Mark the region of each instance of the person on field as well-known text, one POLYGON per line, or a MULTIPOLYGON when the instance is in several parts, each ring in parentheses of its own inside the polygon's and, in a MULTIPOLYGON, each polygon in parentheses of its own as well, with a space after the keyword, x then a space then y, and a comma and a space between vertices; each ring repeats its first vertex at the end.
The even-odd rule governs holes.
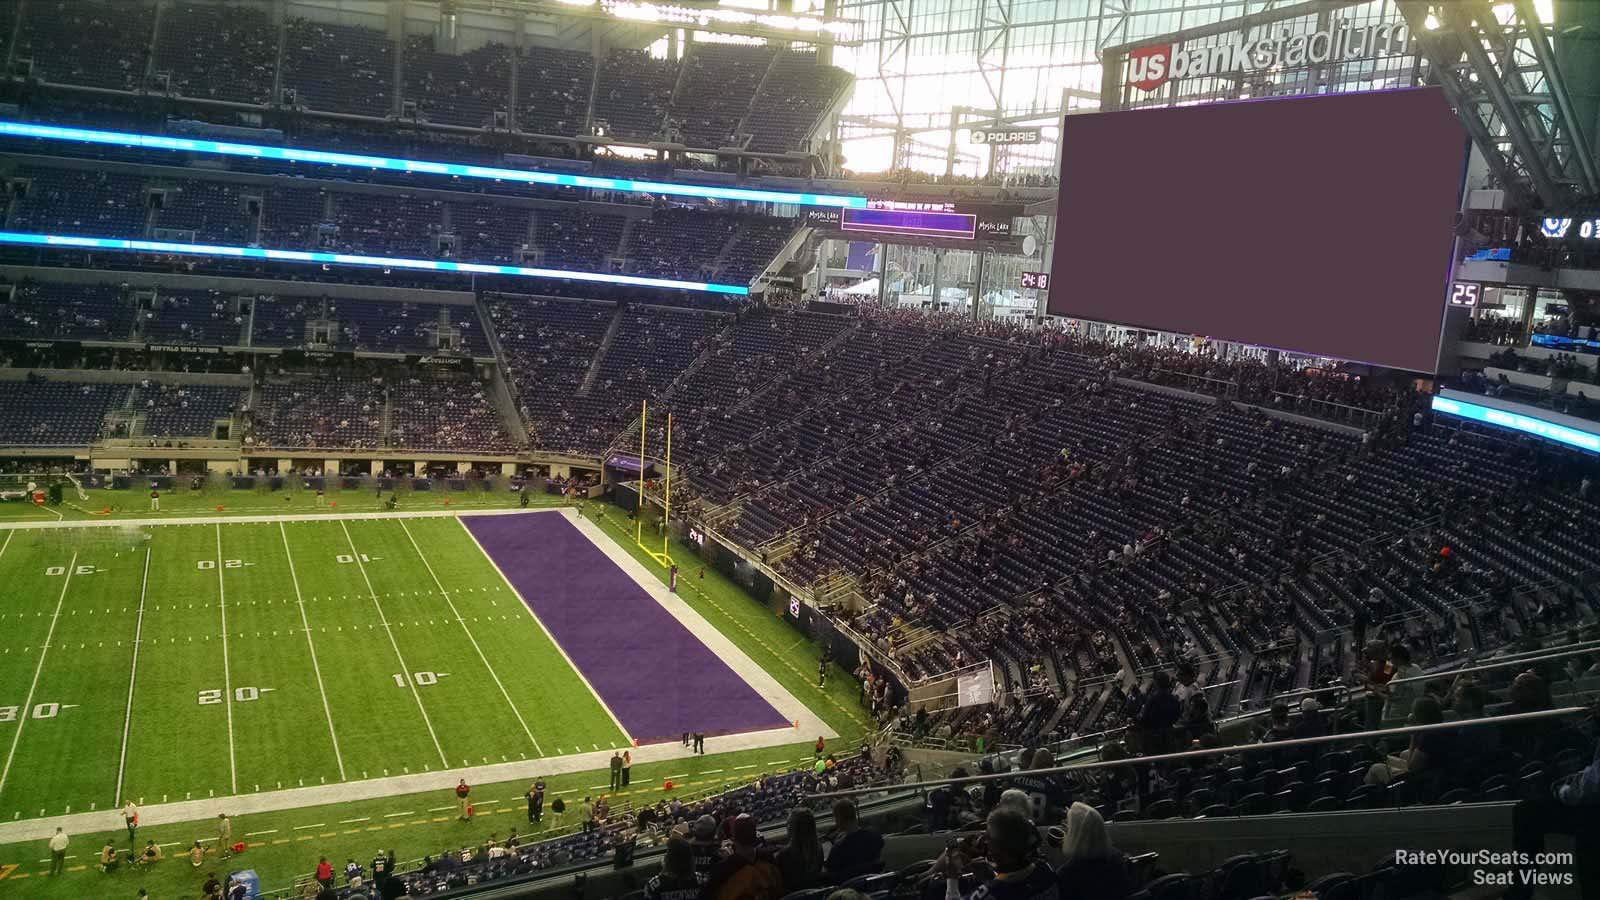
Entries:
POLYGON ((619 788, 621 783, 622 759, 620 752, 614 751, 613 756, 610 760, 610 790, 614 792, 619 788))
POLYGON ((631 778, 631 751, 624 750, 622 756, 621 781, 621 786, 625 788, 629 786, 631 778))
POLYGON ((232 846, 231 833, 231 820, 226 813, 219 813, 217 827, 218 845, 218 853, 224 857, 230 855, 232 846))
POLYGON ((527 819, 530 824, 541 822, 545 788, 543 781, 535 781, 526 794, 527 806, 527 819))
POLYGON ((130 800, 125 806, 122 812, 128 834, 130 849, 134 846, 138 824, 138 811, 136 805, 130 800))
POLYGON ((138 865, 148 865, 160 861, 163 857, 162 852, 158 845, 152 840, 148 840, 146 845, 137 861, 138 865))
POLYGON ((51 866, 49 874, 54 876, 64 871, 66 851, 69 843, 69 838, 62 828, 58 827, 49 842, 49 848, 51 852, 51 866))
POLYGON ((120 861, 114 843, 108 838, 101 851, 99 858, 99 864, 102 871, 108 873, 117 870, 120 861))
POLYGON ((369 867, 373 882, 381 891, 387 885, 394 881, 395 857, 393 850, 385 851, 379 850, 372 859, 369 867))
POLYGON ((594 808, 590 797, 586 796, 581 803, 578 809, 578 817, 581 830, 586 833, 592 831, 595 825, 594 818, 594 808))
POLYGON ((463 777, 459 782, 455 789, 455 793, 459 807, 459 819, 466 820, 470 818, 470 804, 469 800, 470 792, 470 788, 463 777))
POLYGON ((326 889, 331 889, 333 882, 333 869, 326 857, 321 857, 315 871, 314 879, 326 889))

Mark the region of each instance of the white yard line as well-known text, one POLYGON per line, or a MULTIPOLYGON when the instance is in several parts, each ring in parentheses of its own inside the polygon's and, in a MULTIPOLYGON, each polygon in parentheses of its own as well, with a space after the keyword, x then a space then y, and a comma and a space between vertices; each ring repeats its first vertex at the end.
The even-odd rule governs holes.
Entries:
POLYGON ((543 757, 543 751, 527 723, 470 629, 451 599, 447 591, 403 520, 401 522, 402 529, 448 605, 451 612, 463 629, 474 649, 480 658, 538 754, 543 757))
POLYGON ((384 629, 400 664, 403 677, 410 689, 441 759, 442 766, 450 769, 450 764, 423 704, 410 670, 406 664, 392 630, 383 611, 376 592, 365 570, 360 553, 355 544, 345 521, 341 519, 340 524, 351 549, 352 554, 378 613, 380 623, 384 629))
POLYGON ((151 555, 151 550, 147 545, 142 577, 136 630, 133 646, 128 693, 119 759, 119 767, 113 807, 122 807, 122 795, 134 697, 139 651, 142 638, 142 619, 145 606, 151 555))
POLYGON ((33 701, 38 683, 47 657, 53 635, 76 564, 78 555, 75 551, 65 571, 63 584, 40 655, 31 684, 17 722, 17 729, 3 768, 0 768, 0 792, 3 792, 26 722, 33 707, 33 701))
POLYGON ((317 681, 341 780, 348 780, 331 714, 331 709, 326 692, 303 599, 283 522, 279 522, 280 534, 284 547, 293 586, 317 681))
POLYGON ((518 601, 551 643, 559 652, 571 671, 575 673, 613 722, 624 738, 624 744, 630 744, 634 740, 604 699, 589 681, 585 674, 575 663, 534 611, 532 605, 524 598, 501 569, 498 563, 477 540, 465 523, 458 518, 458 524, 472 541, 482 555, 498 573, 509 590, 517 597, 518 601))
POLYGON ((222 632, 222 650, 225 682, 224 695, 227 723, 232 793, 238 794, 236 759, 232 706, 233 702, 229 656, 227 613, 223 575, 224 563, 222 550, 220 522, 215 526, 216 546, 216 560, 215 565, 217 570, 222 632))

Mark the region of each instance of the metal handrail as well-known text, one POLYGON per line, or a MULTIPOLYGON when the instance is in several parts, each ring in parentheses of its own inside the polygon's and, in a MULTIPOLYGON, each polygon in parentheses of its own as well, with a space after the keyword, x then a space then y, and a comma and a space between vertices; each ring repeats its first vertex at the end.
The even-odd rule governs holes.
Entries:
MULTIPOLYGON (((1242 744, 1197 750, 1027 770, 1026 774, 1036 776, 1079 773, 1089 771, 1216 757, 1233 754, 1241 755, 1325 744, 1357 742, 1488 725, 1501 725, 1575 717, 1590 713, 1592 708, 1579 706, 1424 725, 1412 725, 1326 736, 1289 739, 1265 743, 1242 744)), ((967 785, 1017 777, 1017 771, 956 778, 935 779, 897 785, 896 789, 916 790, 947 785, 967 785)), ((823 792, 807 795, 808 800, 852 797, 885 792, 884 787, 823 792)))
MULTIPOLYGON (((1063 745, 1118 734, 1129 729, 1133 725, 1129 724, 1097 732, 1069 737, 1053 743, 1063 745)), ((1204 686, 1199 689, 1202 693, 1217 688, 1225 687, 1239 683, 1238 678, 1228 681, 1204 686)))
MULTIPOLYGON (((1494 659, 1489 663, 1452 669, 1446 669, 1390 681, 1390 685, 1455 677, 1459 675, 1525 664, 1532 664, 1587 653, 1600 652, 1600 639, 1566 646, 1558 652, 1545 649, 1530 651, 1494 659)), ((1342 690, 1361 693, 1363 689, 1350 685, 1335 684, 1316 687, 1298 688, 1277 694, 1262 701, 1262 708, 1224 721, 1256 717, 1266 712, 1272 703, 1278 700, 1342 690)))
POLYGON ((1413 683, 1511 667, 1594 653, 1592 647, 1553 653, 1531 658, 1499 660, 1484 664, 1391 680, 1388 685, 1413 683))

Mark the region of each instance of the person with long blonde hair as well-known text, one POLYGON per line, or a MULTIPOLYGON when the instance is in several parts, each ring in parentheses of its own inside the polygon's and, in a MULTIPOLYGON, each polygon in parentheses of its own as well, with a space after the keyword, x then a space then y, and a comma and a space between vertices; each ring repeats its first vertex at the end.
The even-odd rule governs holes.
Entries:
POLYGON ((1104 819, 1097 810, 1083 802, 1074 802, 1068 810, 1062 848, 1065 859, 1057 871, 1061 900, 1123 900, 1134 891, 1126 857, 1111 843, 1104 819))

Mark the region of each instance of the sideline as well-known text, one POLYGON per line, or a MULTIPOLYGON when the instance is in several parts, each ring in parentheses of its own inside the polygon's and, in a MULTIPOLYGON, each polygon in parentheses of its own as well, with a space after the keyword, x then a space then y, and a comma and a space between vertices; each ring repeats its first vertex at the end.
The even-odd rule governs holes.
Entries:
POLYGON ((515 508, 463 508, 454 510, 384 511, 354 513, 290 514, 263 514, 230 516, 200 515, 180 517, 146 518, 122 518, 45 522, 0 522, 0 530, 54 530, 61 529, 155 525, 178 525, 297 522, 419 518, 436 518, 478 515, 508 515, 523 514, 542 510, 526 510, 515 508))
MULTIPOLYGON (((231 817, 429 792, 448 793, 462 777, 472 784, 484 785, 603 770, 608 767, 610 754, 620 747, 554 757, 347 782, 161 804, 140 807, 140 827, 145 827, 215 819, 220 812, 231 817)), ((59 826, 72 835, 115 830, 123 827, 120 808, 0 823, 0 844, 48 839, 59 826)), ((723 753, 800 744, 792 727, 707 738, 708 752, 723 753)), ((676 740, 631 748, 635 765, 683 759, 698 755, 676 740)), ((652 785, 650 791, 660 793, 660 785, 652 785)))

